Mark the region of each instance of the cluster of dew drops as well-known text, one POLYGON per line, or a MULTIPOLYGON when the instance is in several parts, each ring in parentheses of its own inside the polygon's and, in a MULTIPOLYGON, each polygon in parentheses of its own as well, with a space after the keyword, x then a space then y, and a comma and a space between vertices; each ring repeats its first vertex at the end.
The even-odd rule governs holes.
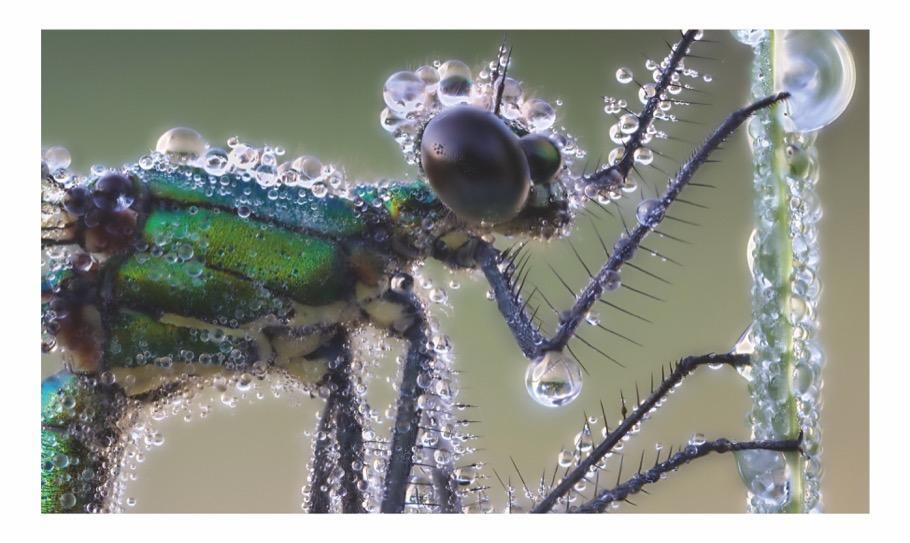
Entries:
MULTIPOLYGON (((444 109, 466 104, 492 111, 499 80, 494 80, 497 73, 508 72, 509 54, 505 46, 500 46, 497 57, 484 65, 476 73, 462 60, 434 61, 413 71, 398 71, 389 76, 383 87, 383 99, 386 107, 380 112, 380 126, 394 137, 409 165, 420 165, 419 139, 422 129, 431 118, 444 109)), ((560 149, 567 165, 586 157, 586 152, 578 146, 576 138, 562 127, 556 125, 558 108, 564 104, 558 98, 554 103, 527 94, 520 81, 507 75, 504 80, 499 114, 520 129, 549 136, 560 149)))

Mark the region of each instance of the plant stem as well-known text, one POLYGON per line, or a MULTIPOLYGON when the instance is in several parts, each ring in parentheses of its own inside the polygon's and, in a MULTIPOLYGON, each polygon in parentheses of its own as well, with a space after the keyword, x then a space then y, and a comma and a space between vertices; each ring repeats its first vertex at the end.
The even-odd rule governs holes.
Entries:
MULTIPOLYGON (((787 131, 777 110, 765 110, 757 113, 749 127, 754 162, 755 228, 751 242, 753 324, 750 338, 755 350, 749 378, 753 404, 750 416, 753 439, 793 439, 802 432, 806 437, 805 454, 786 452, 786 499, 781 503, 756 496, 750 484, 750 511, 800 513, 818 509, 819 443, 818 415, 822 357, 815 335, 818 327, 815 308, 818 300, 816 223, 820 215, 815 188, 817 173, 813 135, 787 131)), ((752 39, 743 39, 754 49, 752 95, 761 96, 775 92, 775 46, 780 36, 776 31, 753 32, 752 39)))

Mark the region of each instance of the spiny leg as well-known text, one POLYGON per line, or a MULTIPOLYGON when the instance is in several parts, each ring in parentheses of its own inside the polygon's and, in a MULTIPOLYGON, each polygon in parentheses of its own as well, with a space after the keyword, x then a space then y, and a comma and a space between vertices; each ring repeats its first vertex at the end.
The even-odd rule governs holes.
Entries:
POLYGON ((617 189, 628 176, 635 166, 635 152, 643 147, 645 138, 661 102, 665 100, 665 94, 672 85, 680 85, 674 82, 674 77, 678 76, 683 60, 688 56, 691 47, 698 37, 699 31, 695 30, 689 30, 682 34, 680 41, 671 47, 671 52, 666 61, 666 66, 662 68, 660 76, 654 85, 654 91, 647 99, 641 112, 636 115, 638 125, 623 146, 623 154, 618 162, 606 168, 601 169, 586 177, 585 182, 588 186, 600 190, 610 190, 617 189))
MULTIPOLYGON (((440 400, 445 400, 431 387, 438 376, 434 368, 435 354, 427 346, 430 341, 430 328, 422 303, 407 287, 387 291, 384 295, 385 300, 401 306, 406 313, 396 331, 408 342, 399 390, 396 415, 391 444, 390 456, 386 470, 381 513, 399 513, 404 511, 408 490, 412 477, 412 470, 429 471, 429 485, 436 494, 435 504, 441 512, 455 512, 460 508, 459 499, 451 471, 451 463, 440 462, 426 463, 414 459, 427 450, 441 451, 445 454, 452 454, 438 424, 427 424, 428 420, 439 417, 440 413, 431 412, 423 407, 421 398, 436 397, 440 400), (417 443, 419 432, 430 432, 439 438, 437 444, 432 447, 417 443)), ((398 284, 412 284, 413 280, 408 276, 398 284)))
POLYGON ((698 444, 691 444, 679 451, 662 462, 656 462, 653 467, 644 471, 640 468, 632 477, 612 488, 598 493, 595 497, 571 512, 580 513, 596 513, 603 512, 606 507, 615 501, 628 501, 628 496, 642 490, 645 485, 656 483, 665 474, 677 469, 682 465, 713 452, 722 453, 746 450, 761 450, 786 452, 799 451, 801 446, 801 437, 793 440, 762 440, 738 442, 723 438, 698 444))
POLYGON ((780 93, 763 99, 733 113, 725 119, 683 165, 675 176, 669 180, 666 190, 656 199, 649 202, 649 207, 638 225, 621 235, 615 243, 606 263, 577 296, 574 305, 562 315, 555 333, 549 338, 543 336, 526 309, 526 304, 521 301, 514 280, 514 254, 510 251, 502 252, 485 242, 479 240, 476 257, 480 266, 492 288, 498 306, 524 354, 530 359, 539 358, 544 352, 562 350, 573 336, 584 316, 606 291, 616 289, 620 283, 620 271, 623 265, 633 258, 643 239, 663 221, 666 212, 711 153, 747 119, 758 110, 769 107, 789 97, 788 93, 780 93))
MULTIPOLYGON (((736 368, 749 365, 751 356, 744 354, 709 354, 683 358, 652 392, 642 401, 636 400, 636 406, 628 413, 623 399, 623 419, 615 429, 607 433, 603 441, 594 448, 587 457, 580 461, 575 468, 569 471, 530 512, 534 513, 545 513, 550 511, 560 499, 567 495, 577 483, 587 476, 593 470, 598 470, 598 463, 626 436, 690 373, 699 366, 722 364, 736 368)), ((786 450, 796 450, 800 442, 786 442, 767 442, 768 447, 756 446, 752 448, 765 448, 779 451, 781 447, 790 447, 786 450)))
POLYGON ((331 509, 331 491, 335 490, 340 496, 342 513, 365 513, 364 498, 361 488, 363 484, 363 471, 356 466, 362 466, 364 459, 363 427, 360 417, 361 400, 354 388, 355 384, 351 371, 351 354, 346 333, 339 327, 335 336, 322 348, 310 356, 328 359, 328 371, 319 386, 329 388, 329 394, 319 423, 314 454, 309 513, 328 513, 331 509), (340 467, 341 481, 332 481, 332 472, 340 467))

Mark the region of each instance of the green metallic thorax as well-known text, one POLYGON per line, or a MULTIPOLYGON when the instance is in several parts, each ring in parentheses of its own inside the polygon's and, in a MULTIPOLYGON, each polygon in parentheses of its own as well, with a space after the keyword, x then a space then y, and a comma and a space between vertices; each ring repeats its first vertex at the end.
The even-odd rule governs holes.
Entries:
MULTIPOLYGON (((62 372, 42 383, 42 512, 78 512, 102 508, 98 492, 106 482, 101 462, 111 460, 93 437, 74 432, 80 416, 92 416, 91 427, 119 434, 117 423, 125 402, 140 400, 183 370, 201 374, 219 367, 245 367, 260 359, 293 371, 323 341, 318 333, 309 339, 293 335, 310 324, 331 325, 345 319, 369 318, 382 327, 397 318, 393 309, 379 299, 392 271, 403 269, 411 258, 428 256, 445 230, 447 212, 426 185, 420 182, 356 187, 345 196, 316 196, 307 187, 264 187, 236 176, 213 177, 196 168, 178 167, 165 171, 133 171, 137 194, 137 227, 134 248, 105 256, 96 277, 98 298, 78 311, 97 317, 80 319, 94 329, 100 326, 101 364, 74 364, 73 370, 90 376, 62 372), (100 372, 112 373, 117 379, 114 385, 98 385, 100 372)), ((66 288, 72 272, 43 279, 42 292, 49 297, 66 288)))

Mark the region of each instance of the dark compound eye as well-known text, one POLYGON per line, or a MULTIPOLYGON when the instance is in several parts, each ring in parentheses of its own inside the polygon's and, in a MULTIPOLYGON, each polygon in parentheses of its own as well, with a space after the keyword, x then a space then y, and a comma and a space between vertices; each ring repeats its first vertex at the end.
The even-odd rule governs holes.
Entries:
POLYGON ((562 166, 562 156, 557 146, 548 137, 541 134, 528 134, 520 139, 520 145, 526 156, 532 181, 536 184, 541 184, 550 182, 562 166))
POLYGON ((429 122, 422 136, 421 149, 423 170, 430 184, 442 202, 464 220, 475 222, 485 221, 493 223, 505 221, 517 215, 526 202, 531 184, 528 163, 518 137, 497 117, 488 111, 470 106, 456 106, 443 111, 429 122))
POLYGON ((97 208, 104 211, 119 211, 127 208, 133 203, 134 197, 132 183, 125 177, 118 174, 110 174, 97 181, 92 192, 92 201, 97 208))

